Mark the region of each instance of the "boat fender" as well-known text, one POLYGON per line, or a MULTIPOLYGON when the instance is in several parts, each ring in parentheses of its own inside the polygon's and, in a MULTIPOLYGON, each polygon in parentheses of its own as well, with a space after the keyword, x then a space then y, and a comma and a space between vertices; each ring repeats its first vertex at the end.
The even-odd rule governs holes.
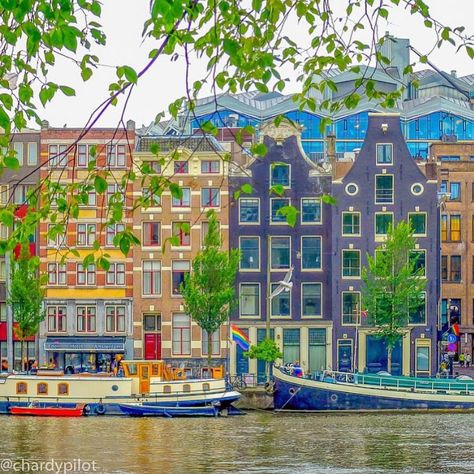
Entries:
POLYGON ((83 410, 85 414, 89 414, 91 410, 91 408, 89 404, 87 404, 85 405, 83 410))
POLYGON ((273 381, 269 381, 267 382, 266 382, 264 387, 266 392, 269 394, 273 394, 275 391, 275 384, 273 381))
POLYGON ((105 406, 102 404, 98 404, 95 408, 95 412, 97 415, 101 415, 105 414, 106 410, 105 406))

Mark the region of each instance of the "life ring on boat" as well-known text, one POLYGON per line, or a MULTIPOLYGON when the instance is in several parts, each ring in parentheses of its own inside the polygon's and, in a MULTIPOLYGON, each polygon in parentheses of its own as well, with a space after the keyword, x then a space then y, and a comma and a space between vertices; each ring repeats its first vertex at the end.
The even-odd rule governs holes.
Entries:
POLYGON ((84 407, 83 411, 86 415, 90 413, 91 409, 90 405, 88 404, 87 403, 84 407))
POLYGON ((289 392, 289 394, 293 396, 294 395, 296 394, 296 389, 293 387, 291 387, 288 392, 289 392))
POLYGON ((335 394, 333 394, 330 396, 330 400, 333 402, 337 402, 338 398, 339 397, 335 394))
POLYGON ((105 406, 101 403, 95 407, 95 413, 98 415, 104 415, 106 411, 106 410, 105 406))
POLYGON ((269 381, 264 384, 265 391, 269 394, 273 394, 275 391, 275 382, 273 381, 269 381))

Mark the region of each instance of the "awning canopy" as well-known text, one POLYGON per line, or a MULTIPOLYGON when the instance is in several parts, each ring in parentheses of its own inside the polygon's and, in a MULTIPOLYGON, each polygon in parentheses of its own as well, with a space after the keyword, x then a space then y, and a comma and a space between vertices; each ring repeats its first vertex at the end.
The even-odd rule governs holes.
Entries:
POLYGON ((125 337, 48 337, 44 344, 45 351, 72 352, 125 352, 125 337))

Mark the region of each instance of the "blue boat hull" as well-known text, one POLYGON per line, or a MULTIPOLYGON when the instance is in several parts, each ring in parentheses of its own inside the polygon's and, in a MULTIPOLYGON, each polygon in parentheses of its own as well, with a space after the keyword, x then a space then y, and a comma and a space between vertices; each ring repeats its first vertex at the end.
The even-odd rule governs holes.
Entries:
POLYGON ((329 411, 362 411, 385 410, 474 410, 474 394, 459 395, 416 393, 409 391, 398 392, 390 390, 362 387, 348 384, 342 385, 299 379, 295 377, 281 376, 276 372, 275 379, 274 406, 276 410, 312 411, 320 412, 329 411))
POLYGON ((217 416, 219 413, 219 409, 213 406, 197 407, 171 407, 151 405, 129 405, 125 404, 123 405, 119 405, 120 410, 126 415, 133 416, 155 416, 172 418, 172 417, 205 416, 217 416))

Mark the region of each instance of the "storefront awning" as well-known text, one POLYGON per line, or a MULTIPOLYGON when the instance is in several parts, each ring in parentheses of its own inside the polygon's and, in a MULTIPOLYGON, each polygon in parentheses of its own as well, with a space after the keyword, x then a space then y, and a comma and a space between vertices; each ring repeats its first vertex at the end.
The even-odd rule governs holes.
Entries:
POLYGON ((44 345, 46 351, 69 352, 125 352, 125 337, 48 337, 44 345))

